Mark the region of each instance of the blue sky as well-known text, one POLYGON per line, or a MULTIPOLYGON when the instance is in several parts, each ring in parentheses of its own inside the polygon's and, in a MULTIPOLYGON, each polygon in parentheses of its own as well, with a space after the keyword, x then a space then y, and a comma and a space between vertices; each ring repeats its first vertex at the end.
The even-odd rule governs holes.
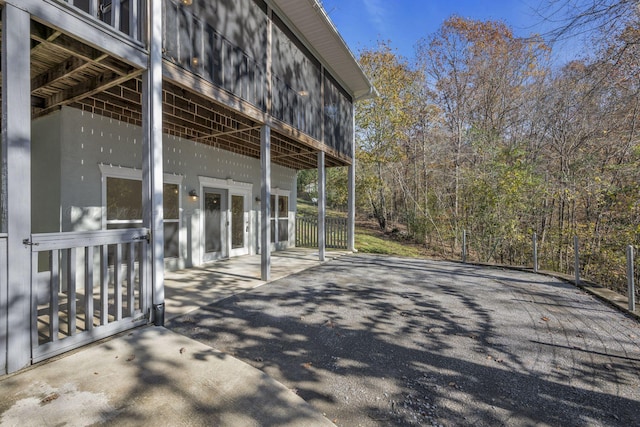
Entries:
POLYGON ((448 17, 454 14, 467 18, 482 20, 502 20, 511 27, 516 35, 524 37, 534 33, 543 33, 550 28, 536 12, 543 0, 321 0, 326 11, 355 55, 364 48, 376 46, 378 40, 391 40, 391 46, 408 59, 414 58, 414 46, 418 40, 435 32, 448 17))

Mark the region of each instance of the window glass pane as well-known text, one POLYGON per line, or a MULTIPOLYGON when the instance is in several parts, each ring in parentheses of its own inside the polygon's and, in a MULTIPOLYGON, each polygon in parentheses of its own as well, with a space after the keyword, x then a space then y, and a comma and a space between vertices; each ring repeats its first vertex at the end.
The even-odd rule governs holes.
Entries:
POLYGON ((125 223, 113 223, 107 224, 107 230, 120 229, 140 228, 143 226, 142 221, 143 220, 136 220, 138 221, 133 221, 125 223))
POLYGON ((279 196, 278 199, 278 218, 288 218, 288 197, 286 196, 279 196))
POLYGON ((142 181, 118 178, 107 177, 107 220, 142 220, 142 181))
POLYGON ((165 1, 163 4, 164 5, 163 12, 164 19, 162 19, 163 25, 163 35, 162 39, 163 43, 163 56, 166 58, 176 62, 179 56, 178 49, 178 10, 179 6, 169 1, 165 1))
POLYGON ((179 188, 177 184, 166 184, 166 182, 163 186, 163 197, 164 219, 179 219, 179 188))
POLYGON ((204 209, 205 207, 205 249, 207 253, 214 252, 220 252, 222 248, 221 241, 221 205, 222 197, 220 193, 213 193, 205 192, 204 209))
POLYGON ((278 222, 278 242, 282 243, 283 242, 287 242, 288 240, 288 219, 279 219, 278 222))
POLYGON ((240 248, 244 247, 244 236, 245 232, 244 219, 244 196, 232 195, 232 216, 231 221, 232 243, 232 249, 240 248))
POLYGON ((89 8, 90 0, 75 0, 73 3, 73 5, 79 8, 85 12, 89 13, 89 8))
POLYGON ((104 22, 112 26, 112 0, 101 0, 98 2, 99 8, 99 18, 104 22))
POLYGON ((270 237, 271 243, 275 243, 276 231, 276 224, 275 220, 272 220, 270 226, 271 224, 271 230, 270 237))
POLYGON ((179 258, 179 222, 164 222, 164 258, 179 258))
POLYGON ((191 41, 192 39, 191 35, 193 30, 192 23, 193 15, 187 10, 190 8, 180 7, 177 12, 178 16, 178 49, 179 47, 178 56, 179 63, 183 66, 188 69, 190 65, 192 57, 191 52, 192 45, 191 41))
POLYGON ((138 36, 130 34, 130 20, 129 22, 130 16, 130 0, 121 0, 120 21, 120 29, 123 33, 136 37, 138 36))
POLYGON ((275 218, 276 216, 276 196, 272 194, 270 197, 270 204, 271 218, 275 218))

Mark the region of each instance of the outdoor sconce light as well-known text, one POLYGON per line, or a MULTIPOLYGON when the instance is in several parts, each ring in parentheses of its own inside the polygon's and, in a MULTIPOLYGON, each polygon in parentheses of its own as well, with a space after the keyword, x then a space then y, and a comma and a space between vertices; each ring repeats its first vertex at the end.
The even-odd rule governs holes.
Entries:
POLYGON ((259 203, 261 202, 261 200, 259 196, 256 196, 255 199, 256 202, 259 203))
POLYGON ((198 197, 198 195, 195 189, 194 189, 189 192, 189 195, 193 201, 197 201, 198 197))
POLYGON ((191 5, 193 0, 181 0, 181 3, 186 6, 190 6, 191 5))

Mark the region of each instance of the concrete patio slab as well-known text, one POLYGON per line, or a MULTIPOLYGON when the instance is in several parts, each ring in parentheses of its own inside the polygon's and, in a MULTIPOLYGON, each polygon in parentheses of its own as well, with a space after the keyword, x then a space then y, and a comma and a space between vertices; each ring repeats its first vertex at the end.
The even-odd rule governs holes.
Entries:
MULTIPOLYGON (((214 262, 204 266, 165 273, 165 319, 170 319, 197 309, 203 306, 255 288, 263 285, 267 282, 261 280, 261 255, 256 255, 231 258, 214 262)), ((294 248, 284 251, 271 253, 271 281, 277 280, 287 276, 321 264, 318 258, 318 251, 313 249, 294 248)), ((326 251, 326 262, 346 254, 346 251, 326 251)))
POLYGON ((294 393, 262 372, 236 359, 195 341, 161 327, 149 326, 83 349, 67 356, 0 380, 0 426, 74 426, 103 425, 136 426, 146 424, 168 425, 253 426, 327 426, 333 425, 294 393))

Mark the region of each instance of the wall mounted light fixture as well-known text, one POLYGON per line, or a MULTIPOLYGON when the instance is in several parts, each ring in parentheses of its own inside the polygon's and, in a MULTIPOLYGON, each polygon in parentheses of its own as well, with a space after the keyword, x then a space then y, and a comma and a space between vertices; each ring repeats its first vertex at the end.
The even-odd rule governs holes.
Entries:
POLYGON ((189 195, 193 201, 196 201, 198 198, 198 194, 196 190, 194 189, 189 192, 189 195))

